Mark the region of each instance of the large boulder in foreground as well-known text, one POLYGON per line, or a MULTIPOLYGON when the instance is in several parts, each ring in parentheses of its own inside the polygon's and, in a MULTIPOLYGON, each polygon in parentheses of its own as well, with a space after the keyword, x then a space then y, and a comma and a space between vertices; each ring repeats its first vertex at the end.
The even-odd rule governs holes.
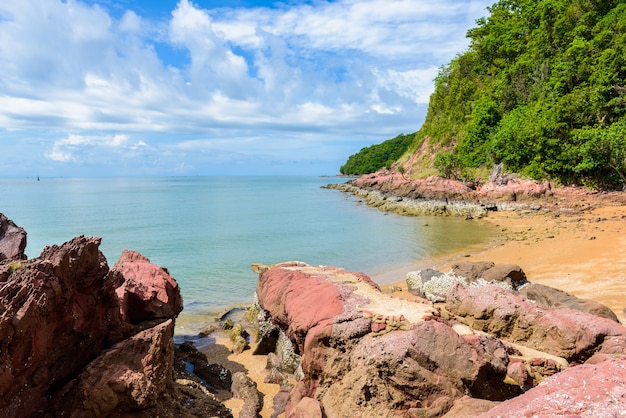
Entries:
POLYGON ((456 400, 469 393, 476 397, 498 400, 506 399, 518 393, 519 387, 505 383, 508 358, 505 346, 497 339, 487 336, 463 336, 444 321, 435 321, 438 311, 429 303, 399 299, 383 293, 367 276, 334 267, 315 267, 295 262, 275 265, 260 274, 257 292, 259 304, 291 340, 300 355, 304 376, 290 394, 287 415, 301 411, 303 402, 317 401, 325 416, 435 416, 446 412, 456 400))
POLYGON ((173 397, 173 320, 181 308, 180 295, 174 280, 161 269, 135 253, 127 253, 121 268, 110 274, 106 259, 99 249, 100 238, 80 236, 62 245, 46 247, 38 258, 12 263, 0 263, 0 401, 0 416, 14 417, 51 416, 101 417, 108 416, 179 416, 185 412, 173 397), (116 287, 124 289, 121 295, 129 294, 126 289, 152 289, 141 298, 118 299, 116 287), (162 404, 162 399, 170 400, 166 408, 162 404))
POLYGON ((626 409, 626 359, 613 359, 592 365, 586 364, 570 368, 546 380, 542 384, 515 398, 507 401, 481 415, 480 418, 512 417, 544 417, 553 416, 591 418, 600 417, 614 417, 623 416, 626 409))
POLYGON ((69 382, 61 391, 55 402, 55 411, 62 416, 83 417, 116 416, 128 411, 139 411, 156 407, 160 397, 167 389, 167 385, 173 381, 173 323, 171 319, 161 324, 143 331, 114 345, 88 364, 78 377, 69 382))
POLYGON ((0 261, 7 259, 16 260, 26 259, 26 257, 24 252, 27 244, 27 236, 26 232, 22 227, 18 227, 14 222, 7 218, 4 214, 0 213, 0 261))
POLYGON ((39 258, 22 262, 19 269, 11 271, 4 270, 4 282, 0 290, 0 362, 2 369, 0 376, 0 416, 27 416, 47 410, 47 400, 57 383, 66 381, 95 357, 105 348, 117 342, 127 332, 120 318, 117 300, 111 283, 104 280, 108 271, 106 260, 99 250, 100 238, 78 237, 61 246, 46 247, 39 258), (118 330, 115 336, 111 337, 111 330, 118 330))

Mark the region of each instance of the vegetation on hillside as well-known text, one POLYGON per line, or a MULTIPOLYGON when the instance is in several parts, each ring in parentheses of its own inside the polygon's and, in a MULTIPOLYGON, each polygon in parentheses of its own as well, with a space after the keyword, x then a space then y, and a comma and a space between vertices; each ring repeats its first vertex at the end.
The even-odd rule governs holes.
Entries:
MULTIPOLYGON (((626 2, 617 0, 500 0, 489 8, 489 17, 477 20, 477 27, 467 31, 471 47, 440 69, 425 121, 412 143, 397 165, 415 177, 437 172, 445 177, 472 179, 485 175, 495 164, 502 164, 507 171, 515 172, 537 179, 550 179, 566 184, 580 184, 600 188, 626 186, 626 2)), ((362 174, 390 166, 396 154, 386 151, 387 147, 397 150, 405 146, 401 136, 376 146, 369 147, 352 156, 340 171, 347 174, 362 174)))
POLYGON ((389 168, 391 164, 404 154, 414 139, 414 134, 405 135, 401 134, 393 138, 385 141, 362 149, 357 153, 350 156, 345 164, 341 166, 340 173, 346 175, 355 175, 368 174, 376 171, 382 168, 389 168))
POLYGON ((536 179, 547 178, 569 184, 576 183, 599 188, 626 184, 626 2, 595 0, 500 0, 489 8, 490 16, 477 21, 478 26, 467 33, 471 41, 469 49, 440 70, 430 102, 426 119, 409 151, 414 151, 427 139, 436 152, 432 164, 440 173, 450 177, 469 176, 474 170, 502 163, 507 170, 524 174, 536 179))

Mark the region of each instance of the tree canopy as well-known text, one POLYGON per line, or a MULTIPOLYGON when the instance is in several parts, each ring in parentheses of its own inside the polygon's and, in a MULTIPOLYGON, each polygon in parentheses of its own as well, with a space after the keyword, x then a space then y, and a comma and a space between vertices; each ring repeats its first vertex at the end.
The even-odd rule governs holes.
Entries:
POLYGON ((433 160, 453 164, 469 169, 501 163, 510 171, 524 174, 537 179, 547 178, 569 184, 580 183, 596 187, 607 187, 626 184, 626 2, 595 0, 500 0, 489 8, 489 17, 477 20, 477 27, 468 31, 470 46, 467 52, 459 55, 439 72, 425 122, 415 136, 418 143, 427 137, 442 150, 433 160))
POLYGON ((340 173, 346 175, 355 175, 368 174, 376 171, 384 167, 389 168, 391 164, 404 154, 414 139, 414 134, 402 134, 378 144, 363 148, 357 153, 350 156, 345 164, 341 166, 340 173))

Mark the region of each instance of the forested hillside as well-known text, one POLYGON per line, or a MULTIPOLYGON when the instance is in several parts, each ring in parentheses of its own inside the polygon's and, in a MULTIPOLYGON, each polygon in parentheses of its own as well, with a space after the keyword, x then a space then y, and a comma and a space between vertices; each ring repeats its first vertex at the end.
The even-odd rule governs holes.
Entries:
POLYGON ((389 168, 398 158, 404 154, 413 141, 415 136, 414 134, 407 135, 401 134, 396 137, 374 145, 361 149, 358 153, 351 155, 345 164, 341 166, 340 173, 347 175, 355 175, 368 174, 376 171, 384 167, 389 168))
POLYGON ((407 170, 415 178, 431 170, 449 177, 468 178, 484 175, 495 164, 502 164, 507 171, 516 172, 538 179, 548 178, 566 184, 582 184, 594 187, 613 187, 626 185, 626 2, 595 0, 501 0, 489 8, 489 17, 477 21, 477 26, 469 31, 470 48, 440 70, 424 124, 415 136, 415 140, 397 166, 407 170), (413 155, 418 149, 422 154, 413 155))

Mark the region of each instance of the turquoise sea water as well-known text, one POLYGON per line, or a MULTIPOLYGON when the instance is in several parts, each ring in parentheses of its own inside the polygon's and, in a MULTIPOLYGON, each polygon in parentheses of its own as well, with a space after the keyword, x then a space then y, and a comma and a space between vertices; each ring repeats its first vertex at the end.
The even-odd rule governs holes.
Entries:
POLYGON ((180 177, 53 179, 18 179, 0 180, 0 211, 28 232, 28 257, 37 257, 45 245, 60 244, 80 234, 103 237, 101 249, 112 266, 124 248, 138 251, 155 263, 166 267, 181 285, 186 314, 205 314, 233 304, 252 301, 258 275, 251 272, 251 264, 257 262, 268 264, 298 259, 313 265, 334 265, 371 275, 487 240, 490 232, 474 222, 451 218, 415 218, 387 215, 366 206, 356 198, 335 190, 321 189, 322 185, 345 180, 319 177, 180 177))

